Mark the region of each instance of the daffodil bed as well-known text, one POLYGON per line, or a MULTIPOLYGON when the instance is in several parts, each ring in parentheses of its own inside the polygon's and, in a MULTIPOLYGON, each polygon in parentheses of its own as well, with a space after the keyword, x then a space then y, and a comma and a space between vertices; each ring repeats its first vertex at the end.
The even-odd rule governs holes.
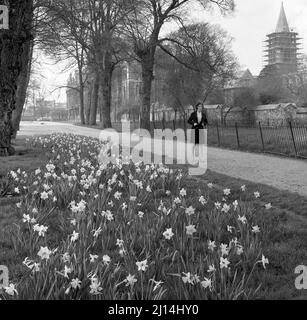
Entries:
POLYGON ((256 190, 250 190, 243 186, 235 191, 228 189, 216 191, 210 183, 201 188, 193 186, 182 170, 175 170, 162 166, 138 164, 118 160, 116 164, 100 165, 97 156, 106 145, 94 139, 79 136, 55 134, 47 137, 33 139, 30 146, 41 149, 50 161, 39 169, 26 172, 18 170, 7 173, 12 196, 19 196, 21 200, 10 209, 18 216, 18 222, 6 230, 16 261, 11 274, 10 283, 0 295, 2 299, 212 299, 256 299, 263 290, 261 279, 268 272, 270 257, 266 252, 270 233, 276 222, 273 218, 266 219, 272 204, 260 205, 261 194, 256 190))

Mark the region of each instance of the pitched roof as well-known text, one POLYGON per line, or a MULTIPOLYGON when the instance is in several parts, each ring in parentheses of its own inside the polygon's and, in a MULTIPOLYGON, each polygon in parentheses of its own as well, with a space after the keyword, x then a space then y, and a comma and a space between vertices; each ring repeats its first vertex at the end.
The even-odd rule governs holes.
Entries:
POLYGON ((281 103, 279 104, 274 104, 262 105, 254 107, 249 108, 250 111, 260 111, 275 110, 279 108, 286 109, 284 108, 289 107, 296 108, 296 105, 291 103, 281 103))
POLYGON ((236 113, 237 112, 243 113, 244 112, 248 109, 247 108, 235 107, 225 107, 224 110, 224 112, 236 113))
MULTIPOLYGON (((217 104, 215 105, 204 105, 204 109, 207 110, 215 110, 223 106, 221 104, 217 104)), ((189 106, 187 109, 187 111, 194 111, 194 106, 189 106)))
POLYGON ((204 105, 204 109, 217 109, 222 106, 219 104, 215 105, 204 105))
POLYGON ((262 105, 250 108, 249 110, 255 111, 259 111, 274 110, 278 109, 281 106, 278 104, 273 104, 269 105, 262 105))
POLYGON ((254 79, 254 77, 249 69, 246 69, 243 74, 240 78, 241 80, 250 79, 254 79))
POLYGON ((300 114, 307 114, 307 108, 297 108, 297 113, 300 114))
POLYGON ((276 29, 276 33, 283 32, 290 32, 290 31, 287 19, 284 8, 283 4, 282 2, 281 9, 277 25, 276 29))

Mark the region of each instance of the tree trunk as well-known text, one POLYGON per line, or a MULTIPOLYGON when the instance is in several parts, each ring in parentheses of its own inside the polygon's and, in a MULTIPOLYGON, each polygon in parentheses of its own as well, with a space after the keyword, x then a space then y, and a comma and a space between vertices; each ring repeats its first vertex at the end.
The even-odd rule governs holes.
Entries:
POLYGON ((141 98, 141 103, 140 124, 140 128, 150 130, 150 115, 151 97, 153 76, 154 62, 154 53, 148 52, 142 56, 141 63, 142 71, 142 75, 141 98))
POLYGON ((82 85, 84 84, 80 85, 80 89, 79 93, 80 97, 80 109, 79 111, 81 124, 83 125, 85 124, 85 120, 84 109, 85 109, 84 104, 84 85, 82 85))
POLYGON ((86 124, 85 123, 84 106, 84 85, 83 80, 82 69, 80 70, 79 68, 79 77, 80 89, 79 93, 80 103, 80 111, 79 109, 80 116, 80 120, 82 125, 86 124))
POLYGON ((1 30, 0 33, 0 156, 13 154, 14 150, 11 145, 11 138, 13 130, 12 125, 12 113, 16 106, 16 98, 18 79, 23 68, 23 61, 22 61, 24 46, 25 43, 32 39, 31 30, 33 15, 33 0, 15 0, 13 1, 9 1, 9 30, 1 30))
POLYGON ((99 76, 96 72, 95 74, 95 77, 93 82, 92 101, 90 111, 90 125, 95 125, 97 124, 96 120, 97 116, 98 105, 99 89, 99 76))
POLYGON ((92 103, 92 99, 93 83, 91 80, 88 84, 87 99, 87 103, 85 107, 85 124, 88 125, 89 125, 90 119, 90 112, 92 103))
MULTIPOLYGON (((101 99, 98 101, 100 101, 99 104, 99 118, 101 124, 103 121, 103 117, 102 113, 103 103, 101 103, 101 99)), ((99 93, 102 92, 102 87, 100 83, 100 86, 99 93)))
POLYGON ((32 65, 32 61, 34 42, 29 40, 24 44, 23 49, 23 53, 22 57, 23 65, 18 81, 16 96, 16 109, 13 111, 12 116, 13 138, 16 138, 17 133, 20 128, 20 123, 26 99, 28 86, 29 84, 31 72, 32 65))
POLYGON ((111 55, 112 54, 106 53, 104 57, 104 68, 103 72, 100 72, 101 76, 102 88, 102 128, 106 129, 111 128, 112 128, 111 117, 111 110, 112 96, 111 92, 112 84, 112 78, 113 70, 112 59, 111 55))
POLYGON ((104 85, 102 89, 103 102, 102 105, 102 128, 106 129, 108 128, 112 128, 111 115, 111 105, 112 101, 111 94, 111 83, 112 71, 109 71, 105 73, 104 78, 104 85), (106 74, 109 73, 108 75, 106 74))

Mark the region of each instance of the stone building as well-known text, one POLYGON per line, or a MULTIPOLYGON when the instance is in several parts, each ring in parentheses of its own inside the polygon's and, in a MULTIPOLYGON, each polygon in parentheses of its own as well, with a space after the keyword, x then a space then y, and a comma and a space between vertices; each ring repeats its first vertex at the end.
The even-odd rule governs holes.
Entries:
POLYGON ((78 74, 77 72, 73 72, 75 73, 71 73, 67 82, 66 97, 66 101, 69 119, 71 119, 76 120, 79 116, 80 102, 80 98, 79 93, 76 89, 79 87, 78 74))
MULTIPOLYGON (((139 119, 139 113, 141 101, 141 66, 136 62, 127 62, 127 61, 118 65, 113 72, 112 83, 111 117, 111 121, 114 122, 129 118, 136 121, 139 119)), ((67 98, 67 105, 69 112, 71 118, 79 117, 80 100, 79 93, 75 88, 79 88, 78 79, 78 73, 76 72, 71 74, 67 84, 68 88, 66 92, 67 98)), ((155 105, 163 106, 165 91, 165 70, 162 68, 156 67, 154 73, 154 80, 152 83, 152 104, 155 105)), ((90 103, 90 81, 85 87, 85 93, 84 97, 85 101, 85 109, 90 103)), ((100 96, 99 102, 100 104, 102 100, 100 96)))
POLYGON ((118 121, 129 116, 134 119, 138 118, 138 113, 140 102, 140 94, 141 84, 140 71, 140 67, 137 63, 133 62, 129 63, 128 62, 124 62, 114 70, 112 81, 112 100, 111 117, 112 121, 118 121))
POLYGON ((276 28, 274 32, 267 35, 266 43, 265 56, 265 61, 266 67, 261 71, 260 77, 267 75, 277 72, 281 74, 289 74, 298 72, 299 60, 299 44, 300 46, 299 40, 298 33, 290 30, 283 4, 282 4, 280 13, 276 28))
POLYGON ((258 85, 264 85, 263 79, 267 79, 269 84, 274 85, 274 79, 281 79, 281 86, 285 85, 284 81, 286 76, 289 79, 296 79, 296 76, 300 70, 300 46, 298 34, 290 29, 287 19, 283 4, 282 4, 277 24, 274 32, 267 34, 265 54, 265 66, 258 77, 253 76, 248 69, 226 86, 224 90, 225 104, 224 111, 227 111, 228 106, 232 107, 227 115, 227 121, 231 122, 235 121, 241 123, 256 123, 260 121, 269 125, 279 125, 287 123, 291 120, 299 119, 301 122, 305 122, 305 112, 300 112, 294 103, 284 103, 256 106, 241 106, 241 108, 233 108, 236 96, 248 88, 254 88, 255 92, 258 85))
POLYGON ((287 125, 291 121, 295 121, 297 113, 297 108, 295 104, 289 103, 281 103, 279 104, 263 105, 255 107, 249 109, 251 119, 255 123, 261 122, 262 124, 270 126, 274 126, 287 125))
MULTIPOLYGON (((246 123, 250 121, 249 114, 248 110, 246 108, 242 108, 230 107, 224 104, 219 104, 215 105, 204 105, 204 111, 206 114, 209 125, 215 125, 216 123, 221 124, 225 122, 225 121, 230 124, 234 124, 236 122, 241 124, 246 123)), ((187 109, 187 116, 188 116, 195 110, 192 106, 187 109)))
POLYGON ((244 70, 246 71, 240 71, 238 77, 227 84, 224 89, 224 96, 225 104, 229 106, 233 106, 234 102, 235 96, 247 88, 254 88, 257 83, 257 77, 253 75, 249 69, 244 70))
MULTIPOLYGON (((130 117, 133 120, 138 120, 141 101, 141 67, 139 63, 135 62, 124 62, 115 69, 112 82, 112 121, 118 121, 122 119, 126 119, 130 117)), ((154 71, 154 79, 152 82, 152 91, 151 96, 152 106, 151 111, 156 110, 160 112, 167 108, 165 105, 165 73, 168 71, 156 64, 154 71)))
POLYGON ((299 125, 307 125, 307 109, 306 107, 304 108, 297 108, 295 118, 295 123, 299 125))
POLYGON ((223 105, 205 105, 204 108, 207 118, 208 122, 211 123, 214 121, 221 121, 222 119, 223 105))

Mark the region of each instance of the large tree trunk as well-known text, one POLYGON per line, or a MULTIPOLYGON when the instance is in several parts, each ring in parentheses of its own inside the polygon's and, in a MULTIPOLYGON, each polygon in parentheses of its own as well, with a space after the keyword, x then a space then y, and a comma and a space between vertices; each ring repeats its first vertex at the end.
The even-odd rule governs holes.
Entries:
POLYGON ((151 97, 153 76, 154 62, 154 53, 150 52, 145 53, 147 54, 142 55, 141 63, 142 71, 142 75, 141 98, 141 111, 140 128, 150 130, 150 115, 151 97))
POLYGON ((95 74, 95 77, 93 83, 93 90, 92 94, 93 94, 92 98, 92 102, 90 110, 90 125, 96 125, 97 121, 96 122, 98 106, 99 90, 99 76, 96 72, 95 74))
POLYGON ((85 109, 84 104, 84 85, 80 85, 80 89, 79 93, 80 97, 80 109, 79 111, 81 124, 83 125, 85 124, 85 120, 84 109, 85 109))
POLYGON ((104 73, 104 84, 102 90, 103 103, 102 104, 102 128, 106 129, 108 128, 112 128, 111 115, 111 105, 112 101, 111 92, 111 85, 112 71, 109 71, 104 73))
MULTIPOLYGON (((103 104, 100 99, 99 110, 99 119, 101 124, 103 121, 103 115, 102 113, 103 111, 102 112, 103 104)), ((102 92, 102 86, 100 90, 99 92, 102 92)))
POLYGON ((80 89, 79 93, 80 103, 80 111, 79 109, 80 116, 80 120, 82 125, 86 124, 85 123, 84 106, 84 85, 83 80, 82 69, 80 70, 79 68, 79 77, 80 89))
POLYGON ((32 65, 33 49, 34 45, 34 41, 28 40, 30 41, 25 42, 23 48, 23 52, 22 56, 23 66, 18 81, 16 96, 16 107, 12 114, 13 139, 16 138, 17 133, 20 128, 20 123, 26 99, 28 86, 29 84, 32 65))
POLYGON ((88 125, 89 125, 90 119, 90 112, 92 104, 92 97, 93 85, 92 81, 88 83, 87 98, 87 103, 85 107, 85 124, 88 125))
POLYGON ((33 16, 33 0, 12 0, 8 1, 9 7, 9 30, 0 30, 0 156, 13 154, 14 150, 11 145, 11 138, 13 130, 12 125, 12 113, 16 106, 16 96, 18 79, 23 68, 23 64, 22 57, 25 43, 32 39, 31 29, 33 16))
POLYGON ((104 59, 104 70, 101 74, 102 90, 102 128, 106 129, 111 128, 112 128, 111 117, 111 110, 112 96, 111 92, 112 84, 112 78, 113 70, 112 59, 111 54, 107 53, 106 52, 104 59))

